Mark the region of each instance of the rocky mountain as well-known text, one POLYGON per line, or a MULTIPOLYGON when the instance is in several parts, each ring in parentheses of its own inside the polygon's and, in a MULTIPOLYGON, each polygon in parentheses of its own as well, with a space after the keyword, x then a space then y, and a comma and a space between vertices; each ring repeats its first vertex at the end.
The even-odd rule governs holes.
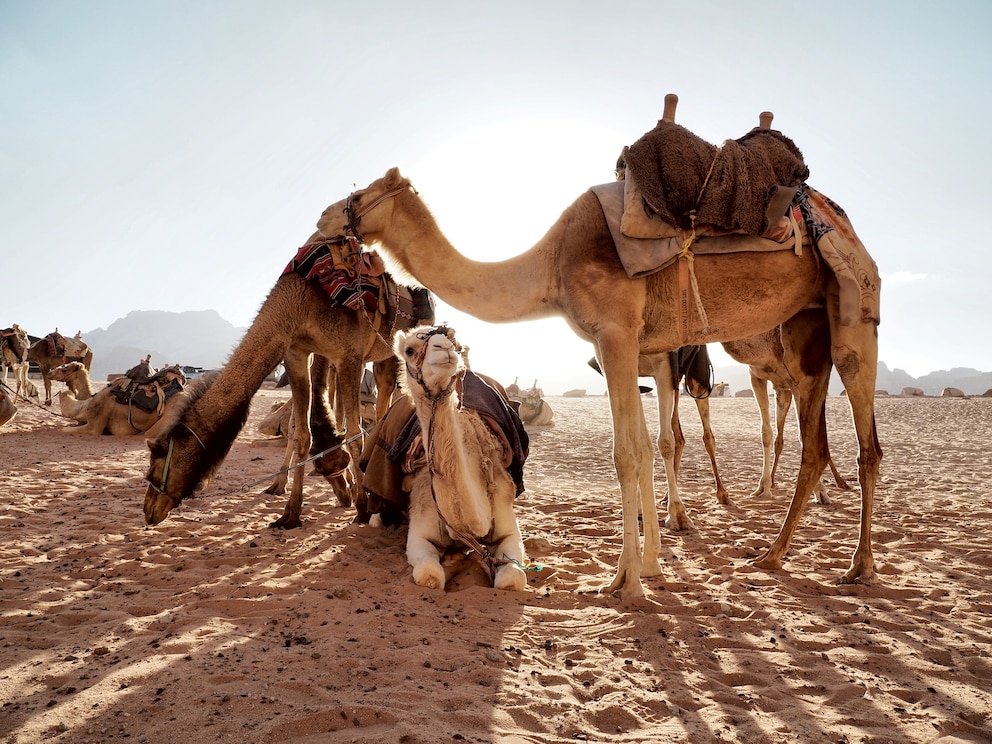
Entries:
POLYGON ((235 327, 213 310, 177 312, 155 311, 133 311, 113 323, 106 329, 98 329, 83 333, 83 337, 93 350, 94 358, 91 376, 93 380, 105 380, 108 374, 121 373, 134 366, 148 354, 152 354, 151 363, 156 367, 177 364, 213 369, 221 368, 247 329, 235 327))

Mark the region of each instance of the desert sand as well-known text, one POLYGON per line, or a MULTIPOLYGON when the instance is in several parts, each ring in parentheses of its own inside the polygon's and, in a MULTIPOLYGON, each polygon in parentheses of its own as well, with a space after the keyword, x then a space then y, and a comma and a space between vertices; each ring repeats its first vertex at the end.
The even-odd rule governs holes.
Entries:
MULTIPOLYGON (((645 580, 646 598, 626 603, 599 591, 613 576, 621 546, 619 494, 611 460, 609 406, 605 397, 551 398, 555 425, 533 431, 518 516, 532 565, 527 592, 505 593, 490 589, 473 557, 450 556, 447 592, 414 586, 404 554, 405 533, 356 524, 319 477, 308 476, 303 529, 281 532, 266 527, 281 512, 285 498, 261 493, 283 454, 254 428, 271 403, 289 394, 264 387, 256 396, 249 422, 210 487, 155 528, 145 527, 141 510, 147 454, 142 437, 93 437, 59 430, 68 423, 47 410, 27 405, 0 432, 0 742, 409 742, 992 742, 992 449, 992 399, 878 398, 877 417, 884 457, 873 520, 878 579, 870 585, 838 585, 854 549, 858 526, 857 449, 846 399, 828 399, 828 423, 835 462, 856 490, 842 492, 828 479, 831 505, 810 504, 782 571, 759 570, 748 563, 775 536, 788 504, 800 454, 793 416, 774 497, 750 497, 760 472, 758 416, 753 399, 721 398, 711 401, 721 472, 734 504, 718 506, 693 402, 680 403, 688 439, 680 480, 695 529, 678 535, 662 527, 663 575, 645 580)), ((645 398, 650 426, 657 431, 655 402, 645 398)), ((663 499, 663 469, 659 462, 656 479, 663 499)))

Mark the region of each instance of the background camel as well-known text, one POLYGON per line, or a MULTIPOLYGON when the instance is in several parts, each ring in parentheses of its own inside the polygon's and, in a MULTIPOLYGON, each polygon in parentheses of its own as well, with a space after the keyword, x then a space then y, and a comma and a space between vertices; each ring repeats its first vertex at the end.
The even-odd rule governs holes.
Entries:
MULTIPOLYGON (((639 357, 695 344, 745 338, 782 324, 785 354, 803 374, 797 382, 804 448, 797 487, 780 533, 755 564, 768 568, 780 568, 810 493, 826 464, 826 441, 823 408, 832 361, 848 392, 858 434, 862 512, 859 542, 843 581, 868 581, 874 574, 870 529, 874 490, 881 454, 874 423, 874 392, 877 357, 876 319, 867 318, 848 326, 841 322, 839 282, 804 235, 804 250, 695 254, 693 290, 699 304, 687 302, 684 324, 674 320, 680 294, 679 266, 675 264, 646 276, 631 279, 620 262, 601 200, 592 189, 578 198, 532 249, 500 263, 468 260, 451 245, 408 180, 394 167, 382 178, 326 209, 317 226, 327 238, 351 235, 380 246, 411 275, 452 306, 489 322, 512 322, 562 314, 580 336, 592 342, 606 378, 614 424, 614 461, 620 486, 623 521, 623 543, 616 576, 607 588, 625 597, 643 596, 641 576, 660 575, 658 523, 653 481, 653 456, 637 385, 639 357), (642 512, 645 532, 642 556, 638 520, 642 512)), ((755 238, 736 236, 708 239, 739 248, 764 247, 755 238)), ((821 215, 848 236, 854 233, 841 212, 821 215)), ((677 527, 689 526, 686 514, 668 515, 677 527)), ((673 473, 674 463, 666 459, 666 471, 673 473)))
POLYGON ((65 383, 73 397, 78 401, 83 401, 94 396, 94 393, 89 375, 89 371, 83 363, 78 361, 73 361, 59 366, 51 370, 49 375, 51 380, 65 383))
POLYGON ((504 462, 508 453, 502 439, 493 432, 477 411, 462 403, 462 391, 458 389, 466 372, 453 330, 442 327, 396 333, 395 355, 406 363, 400 374, 401 387, 413 403, 420 424, 427 462, 413 473, 410 496, 407 556, 417 585, 443 590, 446 575, 440 561, 445 549, 468 545, 493 562, 487 567, 496 589, 523 590, 528 584, 522 567, 526 557, 513 506, 518 489, 504 462))
POLYGON ((167 420, 168 413, 179 405, 180 393, 167 399, 162 410, 147 411, 136 405, 129 405, 118 402, 111 386, 106 386, 88 399, 78 400, 67 391, 61 391, 58 395, 61 415, 79 421, 82 425, 65 427, 64 431, 99 435, 106 434, 121 436, 143 434, 153 437, 159 433, 167 420))
POLYGON ((14 399, 32 397, 30 392, 33 388, 28 379, 29 366, 27 358, 28 349, 30 344, 28 334, 15 323, 12 327, 0 330, 0 363, 3 367, 2 383, 6 386, 8 368, 13 370, 16 383, 14 399))
POLYGON ((82 340, 79 335, 72 339, 66 339, 60 335, 56 331, 30 345, 27 354, 27 361, 37 363, 42 376, 45 392, 44 405, 51 405, 52 401, 51 378, 51 369, 75 360, 82 362, 87 370, 91 369, 93 357, 93 352, 82 340), (51 351, 54 346, 55 352, 51 351))
MULTIPOLYGON (((310 404, 314 396, 310 369, 311 355, 322 356, 338 372, 335 385, 344 402, 352 472, 352 499, 360 521, 368 520, 357 462, 361 447, 359 400, 363 368, 367 361, 379 361, 392 357, 391 336, 384 338, 374 328, 364 309, 356 310, 333 302, 317 282, 305 279, 300 273, 290 271, 280 276, 249 329, 212 386, 182 412, 181 416, 155 439, 149 439, 150 460, 144 510, 148 524, 160 523, 176 505, 190 496, 218 468, 245 421, 253 394, 281 360, 285 364, 294 402, 294 458, 297 463, 305 461, 311 445, 310 404)), ((271 524, 275 528, 299 527, 303 493, 302 467, 294 468, 290 498, 281 517, 271 524)), ((326 387, 326 374, 318 381, 326 387)), ((318 397, 326 402, 326 389, 318 397)))
POLYGON ((4 384, 0 388, 0 426, 4 425, 13 419, 17 412, 17 408, 7 391, 10 389, 4 384))

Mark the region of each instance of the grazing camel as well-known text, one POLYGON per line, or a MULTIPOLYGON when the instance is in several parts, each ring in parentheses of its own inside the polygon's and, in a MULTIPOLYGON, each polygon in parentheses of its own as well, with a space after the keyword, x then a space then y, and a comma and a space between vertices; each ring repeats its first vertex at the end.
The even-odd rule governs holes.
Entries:
MULTIPOLYGON (((842 582, 867 581, 875 575, 870 531, 874 492, 881 456, 874 420, 874 393, 877 362, 877 318, 866 315, 853 321, 842 302, 839 280, 803 231, 803 250, 748 251, 763 246, 761 239, 738 235, 707 238, 717 245, 742 249, 732 253, 695 253, 691 301, 679 303, 685 292, 679 278, 681 259, 653 273, 632 279, 620 261, 598 189, 624 188, 620 182, 588 190, 573 203, 532 249, 502 262, 470 261, 452 246, 409 181, 394 167, 386 175, 325 210, 317 226, 325 237, 350 236, 378 245, 411 275, 451 306, 488 322, 510 322, 562 315, 581 337, 592 342, 606 378, 614 427, 613 456, 621 492, 623 542, 616 575, 606 589, 626 598, 643 596, 641 577, 661 574, 659 533, 653 483, 653 455, 637 384, 639 357, 644 354, 667 359, 665 352, 687 345, 746 338, 781 324, 786 358, 797 371, 803 455, 795 494, 778 536, 754 564, 769 569, 780 568, 814 484, 827 464, 824 408, 831 363, 836 366, 848 392, 860 446, 861 524, 858 546, 842 582), (638 516, 643 513, 644 548, 641 554, 638 516)), ((817 217, 846 240, 857 240, 842 211, 807 186, 817 217)), ((683 510, 669 513, 669 524, 682 528, 690 525, 683 510)), ((670 474, 670 498, 678 495, 670 474)), ((666 471, 671 474, 675 464, 666 458, 666 471)))
POLYGON ((74 361, 59 366, 51 370, 50 375, 51 380, 65 383, 73 397, 78 401, 86 400, 94 395, 88 369, 82 362, 74 361))
MULTIPOLYGON (((16 382, 15 400, 23 397, 26 401, 31 396, 33 386, 28 379, 29 366, 27 358, 28 349, 30 345, 28 334, 15 323, 12 327, 0 330, 0 363, 3 367, 3 376, 2 381, 6 386, 8 369, 13 369, 16 382)), ((37 396, 37 390, 33 391, 37 396)))
POLYGON ((410 494, 407 556, 416 584, 443 590, 446 576, 440 561, 445 549, 468 545, 483 556, 495 589, 522 590, 528 585, 524 571, 525 552, 513 507, 518 488, 505 463, 510 453, 503 439, 495 434, 479 413, 463 403, 462 385, 470 386, 454 330, 444 327, 429 327, 395 334, 395 355, 406 363, 400 373, 400 386, 413 403, 423 439, 427 462, 413 473, 410 494))
MULTIPOLYGON (((311 430, 311 400, 327 405, 327 374, 310 375, 311 356, 322 357, 337 371, 336 387, 344 401, 352 481, 350 501, 355 505, 358 521, 367 522, 369 517, 357 462, 361 449, 359 395, 363 368, 367 361, 378 361, 392 357, 391 339, 395 324, 384 338, 372 323, 365 306, 355 309, 334 301, 316 280, 310 280, 293 262, 275 283, 252 324, 212 386, 186 408, 174 424, 147 443, 151 454, 143 512, 148 524, 158 524, 184 499, 190 497, 220 465, 246 420, 252 396, 280 361, 285 363, 294 402, 294 461, 302 464, 315 440, 311 430), (315 394, 310 380, 324 389, 315 394)), ((302 526, 303 467, 294 468, 291 494, 282 515, 269 526, 286 529, 302 526)), ((341 247, 315 234, 304 247, 341 247)), ((349 255, 351 261, 367 261, 370 254, 356 250, 349 255)))
POLYGON ((27 360, 38 365, 43 379, 45 394, 44 405, 52 405, 51 370, 59 366, 72 361, 81 361, 88 371, 92 368, 93 353, 89 346, 81 340, 81 334, 77 333, 73 339, 65 339, 56 328, 54 332, 30 345, 27 354, 27 360))

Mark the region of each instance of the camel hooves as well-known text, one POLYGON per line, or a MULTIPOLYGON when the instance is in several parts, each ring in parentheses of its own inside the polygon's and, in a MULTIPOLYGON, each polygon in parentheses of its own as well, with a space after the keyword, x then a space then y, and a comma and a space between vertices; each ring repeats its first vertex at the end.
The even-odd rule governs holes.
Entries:
POLYGON ((269 528, 276 529, 283 529, 283 530, 300 528, 302 526, 302 522, 298 517, 294 519, 288 518, 284 516, 269 524, 269 528))

